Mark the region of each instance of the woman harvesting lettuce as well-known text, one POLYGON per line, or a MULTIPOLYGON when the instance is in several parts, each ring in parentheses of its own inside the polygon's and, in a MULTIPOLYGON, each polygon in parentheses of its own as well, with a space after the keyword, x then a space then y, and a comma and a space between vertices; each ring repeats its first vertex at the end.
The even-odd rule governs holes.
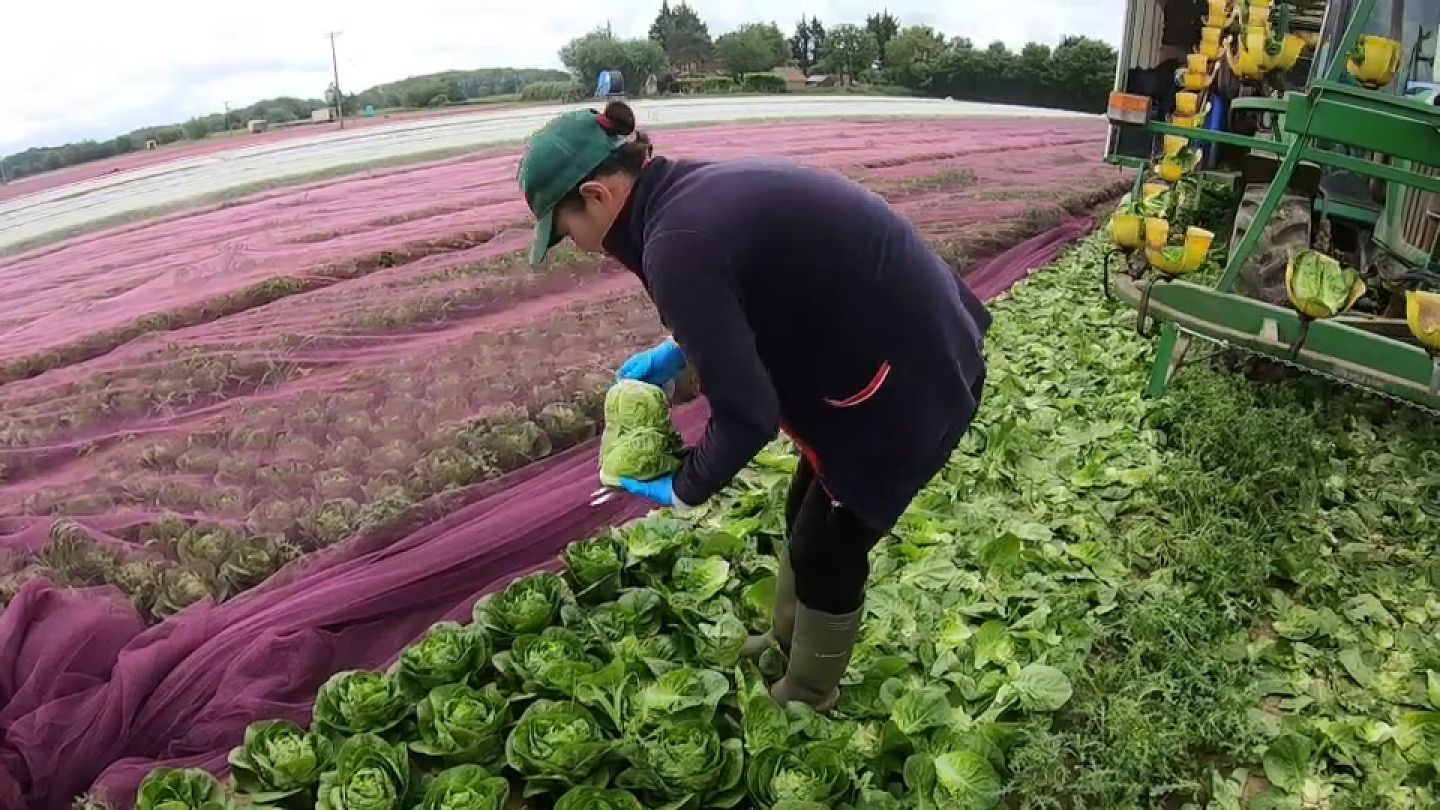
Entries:
MULTIPOLYGON (((772 635, 789 654, 789 671, 771 690, 777 701, 802 701, 824 710, 832 708, 860 626, 869 552, 948 458, 976 412, 984 379, 983 336, 990 319, 983 305, 905 220, 869 191, 837 174, 760 160, 705 162, 656 158, 627 104, 612 101, 603 112, 577 111, 557 117, 531 138, 519 169, 519 185, 538 222, 531 254, 534 264, 565 237, 582 250, 612 255, 640 278, 673 338, 623 363, 618 376, 663 386, 688 366, 695 368, 712 412, 704 435, 675 472, 649 481, 619 479, 621 489, 669 507, 696 506, 718 492, 783 428, 803 456, 786 500, 787 543, 781 564, 772 635)), ((761 636, 747 646, 754 655, 771 639, 761 636)))

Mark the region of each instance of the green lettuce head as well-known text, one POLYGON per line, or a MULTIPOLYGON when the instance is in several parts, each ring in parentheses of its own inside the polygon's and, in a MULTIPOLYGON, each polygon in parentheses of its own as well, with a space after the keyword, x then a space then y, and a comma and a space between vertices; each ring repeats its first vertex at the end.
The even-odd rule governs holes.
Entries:
POLYGON ((565 789, 586 783, 614 747, 613 743, 606 739, 601 725, 587 709, 577 703, 552 701, 541 699, 527 708, 511 732, 506 744, 506 756, 509 766, 524 777, 527 783, 526 796, 565 789))
POLYGON ((540 632, 555 622, 564 601, 566 590, 563 580, 555 573, 540 572, 516 579, 502 591, 476 604, 474 611, 476 622, 489 629, 496 638, 510 639, 523 634, 540 632))
POLYGON ((135 810, 233 810, 233 803, 217 780, 207 772, 197 769, 176 770, 160 768, 149 774, 140 784, 136 796, 135 810))
POLYGON ((610 728, 619 731, 624 729, 629 712, 631 700, 636 690, 639 679, 634 673, 627 671, 625 662, 617 657, 608 664, 577 680, 575 684, 574 697, 578 702, 600 715, 603 720, 608 721, 610 728))
POLYGON ((392 745, 374 734, 359 734, 345 741, 337 753, 334 768, 322 775, 317 795, 316 810, 407 810, 411 776, 408 752, 403 745, 392 745))
POLYGON ((673 472, 681 467, 678 456, 679 444, 671 434, 663 431, 646 428, 634 428, 627 430, 607 430, 603 435, 600 453, 600 475, 602 484, 613 487, 618 486, 621 478, 629 478, 641 481, 649 481, 673 472))
POLYGON ((691 639, 694 645, 697 656, 708 665, 724 669, 734 667, 739 661, 748 636, 748 630, 740 620, 732 614, 727 613, 718 616, 712 621, 704 621, 698 624, 691 639))
POLYGON ((261 535, 247 538, 232 544, 220 570, 220 578, 230 593, 238 593, 262 581, 300 555, 300 550, 280 537, 269 535, 261 535))
POLYGON ((583 630, 589 636, 604 642, 615 642, 628 636, 644 638, 659 632, 663 622, 663 600, 657 592, 648 588, 637 588, 625 591, 618 599, 576 612, 572 625, 583 630))
POLYGON ((628 636, 610 644, 608 648, 615 661, 619 661, 627 671, 648 679, 681 667, 677 662, 681 655, 680 646, 672 635, 660 633, 642 637, 628 636))
POLYGON ((621 380, 608 390, 605 405, 605 422, 600 453, 600 477, 603 484, 614 488, 622 477, 640 480, 651 480, 675 471, 679 466, 678 454, 683 445, 671 422, 668 401, 663 390, 647 383, 633 380, 621 380))
POLYGON ((725 675, 713 670, 688 668, 675 669, 662 674, 640 691, 636 699, 637 724, 645 727, 684 720, 696 720, 708 723, 712 721, 720 702, 729 690, 729 683, 725 675))
POLYGON ((492 459, 501 470, 510 470, 549 454, 553 447, 549 437, 541 427, 533 422, 526 420, 490 425, 479 440, 477 448, 481 455, 492 459))
POLYGON ((668 571, 678 553, 693 539, 693 534, 687 525, 675 519, 658 515, 645 518, 628 525, 621 530, 629 559, 656 572, 663 570, 668 571))
POLYGON ((597 666, 586 655, 584 644, 576 634, 564 627, 552 626, 537 634, 525 634, 516 639, 511 650, 497 654, 495 661, 496 667, 527 692, 548 692, 572 695, 576 679, 592 673, 597 666))
POLYGON ((409 742, 411 750, 421 755, 439 758, 451 764, 487 764, 498 760, 503 753, 503 730, 510 717, 510 702, 492 683, 479 690, 460 684, 452 684, 435 688, 417 705, 418 741, 409 742))
POLYGON ((616 535, 608 534, 600 537, 571 543, 562 553, 567 573, 578 600, 588 603, 599 602, 613 598, 620 586, 627 556, 624 542, 616 535))
POLYGON ((1292 303, 1300 312, 1311 318, 1327 318, 1348 310, 1367 288, 1355 270, 1343 267, 1337 260, 1313 250, 1307 250, 1298 254, 1287 267, 1286 280, 1287 292, 1292 303))
POLYGON ((693 609, 721 593, 727 586, 730 574, 730 564, 718 555, 705 558, 683 557, 676 561, 667 585, 671 592, 671 602, 678 608, 693 609))
POLYGON ((622 379, 613 384, 607 392, 604 408, 604 417, 607 427, 614 426, 626 429, 637 428, 647 428, 663 431, 670 426, 669 404, 664 389, 642 381, 630 379, 622 379))
POLYGON ((1147 198, 1139 203, 1139 212, 1148 217, 1163 217, 1169 207, 1171 199, 1171 192, 1165 191, 1147 198))
POLYGON ((509 797, 510 789, 508 781, 504 778, 492 775, 479 765, 465 764, 451 768, 440 773, 430 782, 416 810, 503 810, 509 797))
POLYGON ((634 795, 627 791, 618 789, 607 789, 589 786, 579 786, 568 791, 554 804, 554 810, 645 810, 645 808, 634 795))
POLYGON ((640 791, 661 804, 682 801, 700 806, 730 807, 743 796, 745 789, 741 779, 744 759, 741 742, 737 739, 722 740, 713 723, 701 720, 659 724, 651 733, 628 741, 625 753, 633 767, 621 774, 617 782, 619 786, 640 791))
POLYGON ((297 795, 314 787, 332 759, 333 745, 324 735, 306 732, 294 723, 283 720, 267 720, 252 724, 246 729, 243 744, 230 752, 229 757, 233 779, 238 790, 248 796, 252 804, 271 804, 297 795))
POLYGON ((488 657, 488 644, 480 628, 463 626, 454 622, 439 622, 431 627, 423 638, 403 650, 391 672, 404 693, 416 700, 438 686, 465 682, 488 657))
POLYGON ((831 746, 812 744, 799 748, 773 748, 762 751, 749 761, 746 772, 747 787, 757 806, 769 810, 779 807, 836 807, 851 785, 853 775, 840 754, 831 746))
POLYGON ((783 748, 789 744, 790 733, 789 718, 785 709, 772 698, 761 674, 754 668, 754 664, 745 664, 738 671, 737 695, 741 717, 741 730, 746 751, 751 758, 765 750, 783 748))
POLYGON ((211 596, 209 585, 201 574, 182 566, 163 569, 158 576, 153 608, 153 614, 162 618, 177 614, 186 607, 211 596))
POLYGON ((334 738, 339 738, 362 733, 383 734, 397 727, 408 715, 411 704, 399 687, 395 679, 384 673, 361 670, 336 673, 318 690, 314 706, 312 728, 334 738))
POLYGON ((536 420, 545 431, 558 444, 567 446, 581 441, 594 435, 595 423, 580 407, 563 403, 552 403, 545 406, 536 416, 536 420))
POLYGON ((970 807, 983 810, 999 806, 1002 787, 1001 778, 989 760, 979 752, 970 750, 957 750, 934 755, 917 754, 906 760, 904 767, 904 783, 914 797, 918 798, 922 807, 970 807))

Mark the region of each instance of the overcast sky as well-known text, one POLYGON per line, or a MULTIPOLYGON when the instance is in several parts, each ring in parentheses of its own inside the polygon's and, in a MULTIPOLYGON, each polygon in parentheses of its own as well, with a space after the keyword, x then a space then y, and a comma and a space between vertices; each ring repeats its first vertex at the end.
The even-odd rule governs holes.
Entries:
MULTIPOLYGON (((168 123, 273 96, 321 97, 330 80, 329 30, 344 31, 338 42, 341 87, 352 93, 378 83, 439 70, 503 66, 559 67, 557 51, 565 42, 609 21, 618 35, 645 36, 660 0, 384 0, 222 0, 215 2, 81 0, 59 6, 21 1, 6 4, 0 41, 0 155, 37 145, 54 145, 86 137, 104 139, 143 125, 168 123)), ((887 7, 904 25, 929 24, 949 36, 964 35, 981 44, 998 39, 1016 47, 1030 40, 1054 45, 1064 33, 1086 34, 1118 43, 1123 0, 890 0, 887 7)), ((800 14, 816 14, 827 26, 841 22, 860 23, 884 1, 845 0, 693 0, 714 37, 746 21, 775 21, 788 35, 800 14)))

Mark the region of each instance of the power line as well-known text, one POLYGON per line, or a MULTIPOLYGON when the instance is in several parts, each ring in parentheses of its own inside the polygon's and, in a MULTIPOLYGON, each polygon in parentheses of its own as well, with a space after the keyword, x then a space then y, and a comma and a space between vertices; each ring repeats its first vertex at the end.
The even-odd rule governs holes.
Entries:
POLYGON ((343 96, 340 87, 338 75, 338 59, 336 53, 335 38, 343 33, 339 31, 332 31, 327 34, 330 40, 332 55, 333 83, 335 98, 335 105, 336 117, 339 124, 339 129, 343 130, 343 96))

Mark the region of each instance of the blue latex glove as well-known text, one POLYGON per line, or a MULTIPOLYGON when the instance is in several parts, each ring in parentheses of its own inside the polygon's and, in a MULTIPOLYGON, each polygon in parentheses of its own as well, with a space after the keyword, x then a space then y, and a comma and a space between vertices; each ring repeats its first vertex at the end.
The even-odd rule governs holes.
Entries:
POLYGON ((676 505, 673 489, 673 473, 650 481, 639 481, 628 478, 620 478, 619 482, 621 489, 629 494, 649 500, 661 506, 670 507, 676 505))
POLYGON ((686 366, 686 360, 678 345, 672 340, 667 340, 653 348, 633 355, 620 366, 616 378, 638 380, 662 387, 673 380, 686 366))

